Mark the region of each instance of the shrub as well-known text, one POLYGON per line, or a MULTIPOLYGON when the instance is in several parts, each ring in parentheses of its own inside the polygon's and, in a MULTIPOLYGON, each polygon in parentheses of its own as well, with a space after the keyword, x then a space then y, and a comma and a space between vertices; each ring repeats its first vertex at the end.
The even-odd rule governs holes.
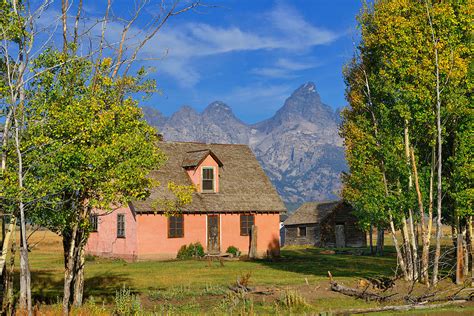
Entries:
POLYGON ((243 291, 236 292, 228 291, 224 298, 215 309, 214 312, 216 314, 227 314, 250 315, 254 315, 254 302, 252 298, 248 297, 247 293, 243 291))
POLYGON ((298 292, 287 289, 279 300, 279 303, 286 308, 290 310, 295 309, 303 309, 309 306, 309 305, 306 301, 303 296, 301 296, 298 292))
POLYGON ((116 315, 125 316, 140 315, 142 312, 142 308, 140 299, 138 295, 132 294, 130 290, 124 286, 123 288, 117 291, 114 299, 115 303, 114 314, 116 315))
POLYGON ((202 245, 198 242, 197 242, 193 244, 192 243, 188 245, 189 246, 184 245, 180 248, 177 255, 177 259, 183 259, 200 258, 204 256, 204 249, 202 245))
POLYGON ((235 257, 239 257, 241 253, 239 249, 237 247, 233 246, 229 246, 226 251, 226 253, 232 254, 235 257))
POLYGON ((90 254, 86 254, 85 257, 85 261, 88 262, 92 262, 96 260, 96 256, 90 254))

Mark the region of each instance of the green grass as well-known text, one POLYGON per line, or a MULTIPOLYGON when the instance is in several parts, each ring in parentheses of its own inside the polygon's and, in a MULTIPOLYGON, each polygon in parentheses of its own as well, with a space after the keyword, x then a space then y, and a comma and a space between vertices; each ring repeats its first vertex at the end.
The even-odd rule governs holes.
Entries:
MULTIPOLYGON (((362 277, 377 276, 393 276, 396 260, 393 250, 389 245, 384 257, 344 254, 322 254, 320 249, 309 247, 289 247, 282 249, 280 259, 274 261, 268 260, 246 261, 225 261, 223 266, 216 262, 189 260, 127 262, 118 260, 88 257, 85 269, 85 300, 93 300, 97 306, 104 304, 111 309, 117 291, 124 287, 139 295, 145 309, 159 313, 193 314, 206 312, 211 314, 234 313, 296 313, 329 311, 347 308, 363 308, 377 306, 377 304, 354 299, 329 291, 327 273, 329 269, 338 282, 353 285, 362 277), (273 289, 275 294, 268 296, 254 296, 242 298, 229 293, 228 286, 236 282, 237 278, 247 273, 251 273, 250 286, 273 289), (301 295, 308 306, 297 306, 292 309, 278 303, 288 291, 297 296, 301 295)), ((60 239, 49 232, 37 234, 33 241, 40 241, 30 254, 33 296, 36 302, 48 305, 54 305, 62 295, 63 279, 63 260, 60 239)))

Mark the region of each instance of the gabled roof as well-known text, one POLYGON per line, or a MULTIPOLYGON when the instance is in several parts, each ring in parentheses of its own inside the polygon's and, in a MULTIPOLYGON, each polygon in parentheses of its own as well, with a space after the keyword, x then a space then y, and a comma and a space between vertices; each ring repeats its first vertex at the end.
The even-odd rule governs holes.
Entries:
POLYGON ((185 142, 159 142, 158 146, 168 158, 164 165, 158 170, 150 172, 150 176, 162 185, 152 189, 150 196, 147 200, 132 202, 135 212, 152 212, 157 211, 154 207, 154 201, 175 198, 167 188, 169 182, 182 185, 193 185, 191 180, 183 166, 183 162, 189 158, 191 153, 207 152, 212 153, 221 160, 222 166, 219 171, 219 193, 193 193, 192 202, 185 207, 185 211, 194 212, 285 212, 286 209, 280 197, 250 149, 247 145, 225 144, 209 144, 185 142))
POLYGON ((338 205, 344 202, 340 201, 328 201, 324 202, 309 202, 305 203, 301 206, 291 215, 285 220, 284 225, 312 224, 319 223, 326 217, 335 210, 338 205))
POLYGON ((212 155, 211 156, 218 164, 221 168, 223 166, 222 162, 219 159, 212 151, 208 149, 203 149, 205 150, 199 150, 186 152, 181 166, 184 168, 196 167, 200 165, 205 159, 208 155, 212 155))

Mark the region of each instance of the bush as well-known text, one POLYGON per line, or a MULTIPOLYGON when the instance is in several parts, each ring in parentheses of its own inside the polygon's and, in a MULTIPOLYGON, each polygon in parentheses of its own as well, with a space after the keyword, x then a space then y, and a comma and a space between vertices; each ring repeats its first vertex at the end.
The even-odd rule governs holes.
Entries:
POLYGON ((88 262, 94 262, 96 260, 96 256, 90 254, 86 254, 85 257, 85 261, 88 262))
POLYGON ((303 309, 307 307, 309 307, 309 305, 306 301, 303 296, 301 296, 298 292, 287 289, 284 293, 280 298, 279 301, 280 305, 281 305, 290 310, 295 309, 303 309))
POLYGON ((202 245, 198 242, 197 242, 193 244, 192 243, 188 245, 189 246, 184 245, 180 248, 177 255, 177 259, 182 259, 200 258, 204 256, 204 249, 202 245))
POLYGON ((241 253, 239 249, 237 247, 233 246, 229 246, 226 251, 226 253, 232 254, 235 257, 239 257, 241 253))

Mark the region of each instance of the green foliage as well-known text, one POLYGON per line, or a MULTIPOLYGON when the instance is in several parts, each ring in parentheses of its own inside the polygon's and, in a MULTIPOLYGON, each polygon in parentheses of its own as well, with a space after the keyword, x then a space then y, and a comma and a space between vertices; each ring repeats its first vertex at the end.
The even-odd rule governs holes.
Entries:
POLYGON ((123 289, 117 290, 115 295, 114 302, 115 303, 114 310, 114 315, 126 316, 130 316, 141 315, 143 312, 140 299, 138 295, 132 294, 130 289, 123 286, 123 289))
POLYGON ((92 262, 96 261, 96 259, 97 257, 93 255, 89 254, 86 254, 84 260, 85 258, 85 262, 92 262))
POLYGON ((179 250, 177 255, 177 259, 186 260, 184 259, 200 258, 204 256, 204 249, 202 245, 198 242, 194 243, 192 243, 187 246, 185 245, 181 246, 179 250))
POLYGON ((241 252, 240 251, 237 247, 233 246, 229 246, 226 251, 226 253, 229 253, 235 256, 236 257, 240 256, 241 252))
MULTIPOLYGON (((145 73, 140 71, 136 76, 112 77, 108 71, 112 60, 104 59, 95 64, 84 58, 70 55, 50 49, 46 51, 33 61, 33 71, 36 75, 28 92, 28 105, 25 109, 24 116, 27 128, 23 132, 22 147, 25 169, 29 170, 24 177, 25 188, 24 199, 31 210, 29 216, 32 221, 65 235, 78 220, 81 229, 88 231, 88 214, 93 207, 108 210, 135 200, 147 198, 154 183, 147 175, 150 170, 159 168, 165 159, 156 144, 158 140, 157 131, 145 122, 137 101, 131 96, 138 92, 151 92, 150 82, 144 79, 145 73)), ((14 190, 15 176, 13 167, 6 177, 7 187, 6 195, 13 200, 19 193, 14 190)))
POLYGON ((192 185, 179 185, 172 182, 167 183, 168 194, 173 198, 163 198, 157 199, 153 201, 152 206, 155 211, 164 211, 168 215, 174 215, 179 214, 184 210, 185 206, 192 202, 192 195, 195 191, 195 187, 192 185))
MULTIPOLYGON (((346 98, 351 105, 342 112, 343 122, 339 133, 343 136, 350 173, 343 176, 343 197, 353 205, 363 227, 367 229, 370 224, 386 227, 389 215, 393 215, 396 225, 400 223, 401 218, 408 209, 416 209, 418 205, 414 185, 409 189, 409 182, 413 175, 412 165, 405 157, 405 131, 407 131, 409 145, 414 151, 424 205, 429 205, 429 189, 432 151, 436 143, 436 123, 435 118, 436 90, 435 61, 431 30, 429 23, 425 1, 414 1, 382 0, 365 4, 358 18, 361 34, 361 40, 357 48, 355 57, 345 66, 346 98)), ((471 1, 452 1, 434 2, 428 1, 438 49, 441 85, 441 119, 443 123, 443 163, 445 171, 443 175, 444 203, 450 210, 447 217, 456 208, 464 210, 472 209, 472 146, 472 133, 473 103, 469 93, 472 89, 472 80, 468 74, 472 47, 469 43, 472 26, 469 21, 473 6, 471 1)))

